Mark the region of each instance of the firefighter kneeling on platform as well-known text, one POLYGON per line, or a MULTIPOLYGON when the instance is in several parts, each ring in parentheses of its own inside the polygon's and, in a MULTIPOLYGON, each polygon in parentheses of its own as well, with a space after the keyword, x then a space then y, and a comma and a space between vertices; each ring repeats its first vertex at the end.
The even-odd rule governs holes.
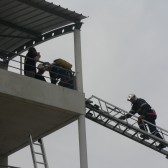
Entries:
MULTIPOLYGON (((161 136, 156 128, 156 124, 155 121, 157 117, 156 113, 151 107, 144 99, 138 98, 137 98, 135 94, 130 94, 127 99, 129 101, 132 103, 132 107, 128 114, 124 115, 119 117, 119 119, 124 120, 131 117, 133 115, 137 113, 141 116, 138 117, 138 122, 139 128, 145 131, 147 131, 146 124, 147 124, 149 129, 152 134, 161 139, 163 139, 163 137, 161 136), (147 121, 147 122, 143 121, 143 119, 147 121), (151 123, 151 124, 146 123, 148 122, 151 123)), ((156 147, 159 149, 165 148, 166 146, 165 144, 161 143, 156 147)), ((146 135, 142 134, 139 136, 144 139, 148 139, 150 138, 146 135)))
POLYGON ((70 63, 64 60, 59 58, 59 59, 54 60, 54 62, 50 65, 49 70, 50 77, 51 79, 51 83, 54 84, 58 84, 58 85, 72 89, 74 89, 74 77, 72 69, 71 71, 72 65, 70 63))

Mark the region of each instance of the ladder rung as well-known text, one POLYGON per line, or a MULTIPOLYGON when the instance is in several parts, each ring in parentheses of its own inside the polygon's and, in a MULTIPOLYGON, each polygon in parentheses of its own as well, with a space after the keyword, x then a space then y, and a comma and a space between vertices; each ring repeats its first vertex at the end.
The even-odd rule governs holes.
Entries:
POLYGON ((98 119, 98 117, 102 116, 99 114, 98 113, 97 117, 94 118, 98 119))
POLYGON ((44 154, 38 152, 34 152, 35 154, 44 155, 44 154))
POLYGON ((123 131, 122 133, 124 134, 129 128, 127 126, 123 131))
POLYGON ((36 161, 38 162, 35 163, 46 165, 46 163, 36 161))
POLYGON ((41 164, 44 165, 45 168, 48 168, 48 165, 46 156, 45 151, 42 140, 40 139, 37 141, 40 143, 34 142, 33 143, 32 137, 30 134, 30 144, 32 156, 33 159, 34 167, 37 167, 37 164, 41 164), (43 160, 41 161, 37 161, 36 158, 35 154, 36 156, 36 154, 41 155, 43 160), (41 151, 40 149, 40 151, 35 151, 35 147, 34 149, 33 145, 37 145, 40 146, 41 151))
POLYGON ((42 144, 38 143, 34 143, 32 144, 40 146, 42 144))
POLYGON ((134 137, 138 132, 137 130, 131 137, 134 137))
POLYGON ((148 146, 151 146, 158 141, 154 141, 148 146))
POLYGON ((119 124, 120 126, 120 123, 118 123, 112 128, 116 128, 119 124))
POLYGON ((105 124, 109 122, 108 121, 111 119, 107 119, 105 122, 105 124))

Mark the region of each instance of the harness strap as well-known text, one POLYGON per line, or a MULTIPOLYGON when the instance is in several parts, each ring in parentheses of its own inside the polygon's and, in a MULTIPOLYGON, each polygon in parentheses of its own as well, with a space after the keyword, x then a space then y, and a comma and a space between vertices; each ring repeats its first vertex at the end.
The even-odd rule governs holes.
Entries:
POLYGON ((147 115, 152 116, 156 116, 156 112, 153 110, 149 112, 148 111, 147 115))

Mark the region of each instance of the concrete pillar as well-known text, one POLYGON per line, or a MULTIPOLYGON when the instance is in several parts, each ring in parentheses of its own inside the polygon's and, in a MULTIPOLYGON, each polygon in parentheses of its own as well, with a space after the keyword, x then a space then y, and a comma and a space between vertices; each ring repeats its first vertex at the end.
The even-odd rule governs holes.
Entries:
MULTIPOLYGON (((83 84, 82 69, 82 65, 81 48, 81 44, 80 29, 75 29, 74 32, 74 45, 75 59, 75 63, 76 81, 76 89, 81 92, 83 92, 83 84)), ((84 115, 80 115, 78 119, 78 123, 79 141, 80 159, 80 168, 88 168, 87 153, 86 133, 85 118, 85 116, 84 115)))
POLYGON ((86 135, 86 130, 85 121, 85 117, 84 115, 80 115, 78 119, 78 125, 79 135, 79 139, 80 155, 80 168, 88 168, 87 154, 87 150, 86 135))
MULTIPOLYGON (((0 156, 0 165, 6 166, 8 166, 8 156, 0 156)), ((0 167, 1 168, 1 166, 0 167)))
POLYGON ((82 64, 81 49, 81 42, 80 31, 79 29, 75 29, 74 32, 74 46, 75 60, 75 64, 76 80, 76 87, 78 91, 83 92, 83 84, 82 69, 82 64))

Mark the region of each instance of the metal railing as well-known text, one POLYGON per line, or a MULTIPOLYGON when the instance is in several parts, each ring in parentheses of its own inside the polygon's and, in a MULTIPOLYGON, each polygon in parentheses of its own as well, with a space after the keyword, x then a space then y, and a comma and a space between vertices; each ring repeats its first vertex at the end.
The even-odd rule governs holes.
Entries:
MULTIPOLYGON (((47 70, 50 68, 46 68, 45 72, 45 75, 41 75, 46 79, 48 83, 52 83, 50 82, 54 80, 56 81, 54 84, 66 87, 73 89, 75 89, 76 80, 75 79, 75 72, 64 68, 56 65, 54 65, 54 66, 63 71, 65 71, 68 73, 66 74, 71 74, 71 76, 65 75, 58 72, 55 72, 51 70, 47 70), (51 77, 50 74, 50 73, 54 74, 55 78, 51 77)), ((0 63, 0 68, 3 69, 20 74, 20 75, 24 75, 26 71, 24 69, 25 61, 26 57, 23 55, 18 54, 20 55, 17 56, 13 59, 9 60, 9 62, 8 64, 8 60, 2 61, 0 63)), ((36 70, 38 70, 38 64, 42 64, 45 65, 46 63, 47 62, 40 61, 36 61, 36 70)), ((30 67, 31 67, 31 65, 27 65, 30 67)), ((31 59, 30 57, 29 59, 31 59)))

